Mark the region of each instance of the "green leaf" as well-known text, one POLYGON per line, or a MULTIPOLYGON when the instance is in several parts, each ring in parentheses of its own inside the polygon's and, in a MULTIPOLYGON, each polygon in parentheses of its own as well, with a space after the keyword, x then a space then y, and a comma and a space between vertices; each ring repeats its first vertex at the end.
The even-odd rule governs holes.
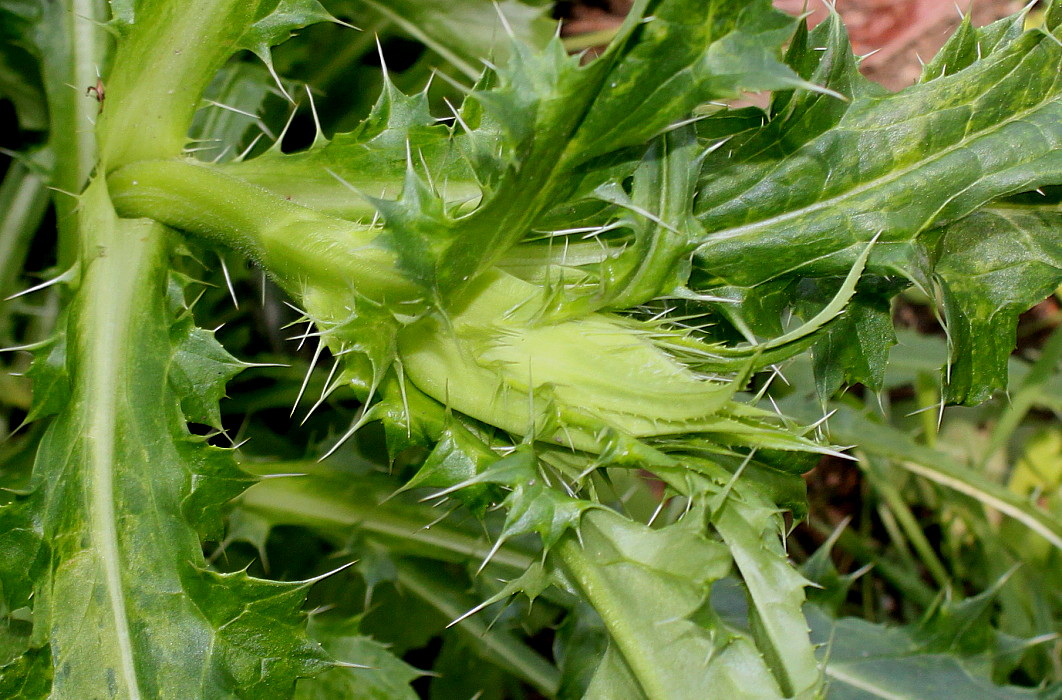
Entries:
POLYGON ((333 622, 314 619, 309 626, 309 633, 336 661, 352 666, 339 666, 326 671, 315 678, 302 680, 297 684, 294 700, 415 700, 418 696, 408 684, 423 674, 396 657, 382 644, 359 633, 355 623, 333 622))
POLYGON ((874 392, 882 388, 890 349, 895 343, 890 298, 898 291, 896 286, 879 280, 879 285, 868 284, 866 289, 857 293, 849 302, 841 316, 823 330, 822 336, 813 347, 816 388, 820 401, 824 402, 846 383, 861 383, 874 392))
POLYGON ((446 185, 442 188, 448 200, 478 199, 480 190, 466 164, 454 157, 450 143, 450 130, 432 116, 425 92, 408 96, 399 91, 390 80, 385 79, 382 92, 367 118, 353 131, 337 134, 330 141, 319 136, 312 149, 286 155, 276 147, 253 159, 225 165, 225 171, 313 209, 352 220, 372 218, 376 210, 368 198, 391 198, 398 195, 409 164, 409 156, 415 153, 417 163, 424 163, 427 172, 423 175, 446 185))
POLYGON ((943 294, 945 318, 950 340, 950 364, 946 386, 946 399, 952 402, 974 404, 989 398, 993 391, 1007 386, 1007 360, 1016 344, 1015 330, 1019 314, 1045 298, 1062 283, 1062 241, 1058 238, 1062 225, 1062 214, 1055 211, 1037 211, 1033 208, 990 207, 944 228, 932 253, 935 263, 934 272, 943 294))
POLYGON ((707 232, 695 260, 705 272, 727 282, 748 285, 786 275, 813 276, 839 274, 848 269, 862 245, 880 233, 881 239, 870 262, 870 270, 910 275, 911 241, 933 225, 962 217, 996 197, 1061 180, 1062 104, 1062 47, 1054 37, 1034 29, 958 73, 887 96, 855 96, 837 124, 808 142, 751 159, 761 146, 719 150, 720 157, 706 161, 697 214, 707 232))
POLYGON ((0 667, 0 693, 11 700, 43 700, 50 697, 49 693, 52 682, 52 673, 51 660, 47 650, 31 649, 0 667))
MULTIPOLYGON (((518 44, 510 61, 474 91, 463 109, 459 130, 453 138, 458 153, 467 154, 486 193, 478 209, 459 219, 448 212, 443 198, 433 191, 432 182, 448 182, 445 166, 415 177, 411 163, 405 168, 403 194, 395 203, 377 202, 400 262, 429 293, 448 293, 491 265, 523 237, 537 216, 572 189, 572 171, 586 160, 646 141, 705 101, 734 94, 736 90, 792 86, 804 83, 773 55, 789 31, 790 21, 760 0, 736 13, 722 0, 707 8, 684 0, 668 0, 653 5, 654 22, 638 25, 636 12, 615 45, 599 59, 582 68, 555 40, 538 53, 518 44), (648 81, 664 87, 651 96, 637 86, 648 81)), ((392 136, 387 158, 392 165, 407 164, 414 148, 423 149, 421 134, 427 125, 422 117, 418 131, 392 136)), ((359 189, 365 179, 362 148, 342 148, 344 140, 337 137, 332 158, 342 159, 347 151, 356 161, 335 171, 342 178, 344 170, 358 173, 350 182, 359 189)), ((268 175, 269 163, 241 167, 278 183, 282 178, 268 175)), ((323 178, 320 167, 312 168, 313 155, 303 168, 316 171, 312 178, 323 178)), ((388 97, 386 102, 401 106, 404 101, 388 97)), ((354 144, 369 140, 355 136, 354 144)), ((375 114, 391 114, 378 107, 375 114)))
POLYGON ((803 144, 835 125, 843 116, 853 98, 881 96, 888 94, 883 88, 863 77, 858 68, 858 60, 853 54, 847 33, 840 16, 830 7, 830 14, 810 32, 802 21, 787 50, 785 61, 805 80, 833 91, 835 96, 806 88, 773 92, 770 104, 770 119, 759 132, 747 135, 782 152, 803 144), (839 94, 845 99, 836 99, 839 94))
POLYGON ((1000 20, 985 27, 975 27, 972 23, 972 15, 967 12, 960 25, 933 59, 925 64, 919 82, 925 82, 956 73, 970 66, 993 52, 1010 44, 1020 36, 1024 29, 1026 17, 1023 12, 1000 20))
POLYGON ((731 558, 725 546, 704 537, 697 509, 677 523, 656 531, 607 511, 596 509, 584 514, 578 537, 567 535, 553 552, 561 559, 564 573, 598 611, 611 638, 610 649, 590 685, 589 697, 650 698, 654 700, 680 700, 702 695, 706 687, 724 697, 765 699, 783 697, 772 675, 748 637, 722 624, 707 605, 710 584, 728 573, 731 558))
MULTIPOLYGON (((561 700, 581 700, 586 696, 587 690, 597 668, 606 663, 605 655, 609 647, 608 636, 599 615, 584 602, 573 607, 558 630, 554 642, 553 651, 561 673, 561 685, 556 696, 561 700)), ((610 678, 610 674, 600 673, 600 679, 610 678)), ((628 680, 625 687, 634 685, 628 680)))
POLYGON ((792 34, 792 19, 774 10, 766 0, 740 2, 733 0, 669 0, 638 4, 653 20, 634 27, 628 45, 621 40, 612 47, 614 65, 608 71, 600 98, 593 101, 568 149, 579 150, 579 159, 586 160, 617 148, 644 143, 695 107, 707 102, 736 96, 742 91, 776 90, 801 86, 812 87, 778 59, 781 45, 792 34))
POLYGON ((497 489, 484 484, 467 483, 485 471, 498 460, 498 456, 481 440, 451 417, 449 424, 440 436, 434 448, 416 474, 403 486, 403 490, 425 487, 445 489, 461 484, 467 484, 452 495, 479 517, 483 517, 487 508, 502 499, 497 489))
POLYGON ((145 221, 119 222, 111 210, 99 180, 83 198, 81 229, 94 238, 97 257, 85 261, 77 297, 66 320, 71 394, 68 402, 55 416, 41 442, 29 493, 0 511, 4 556, 0 579, 10 608, 33 603, 33 647, 49 650, 56 672, 49 698, 125 697, 281 698, 298 678, 324 668, 323 654, 301 634, 299 607, 308 586, 257 581, 243 574, 222 576, 206 571, 199 534, 216 531, 220 508, 248 484, 230 455, 189 435, 168 370, 174 366, 173 319, 166 292, 165 253, 159 226, 145 221))
MULTIPOLYGON (((75 13, 63 2, 36 3, 33 35, 25 37, 33 45, 21 44, 36 56, 46 99, 49 124, 47 147, 41 156, 46 183, 58 191, 77 193, 82 191, 98 159, 94 130, 90 126, 99 116, 99 103, 85 93, 88 88, 97 84, 99 67, 105 65, 107 57, 106 4, 102 2, 83 3, 75 13)), ((59 231, 57 261, 59 269, 67 269, 75 264, 78 250, 76 199, 68 196, 58 196, 53 199, 59 231)))
POLYGON ((951 700, 957 696, 991 700, 1017 700, 1038 698, 1039 694, 1033 689, 994 685, 989 679, 973 675, 954 655, 922 651, 917 643, 905 629, 874 624, 860 619, 846 618, 834 621, 813 606, 808 614, 815 641, 823 645, 829 689, 827 696, 830 700, 871 700, 875 698, 914 700, 951 700))
POLYGON ((712 522, 730 551, 749 596, 750 622, 754 638, 779 682, 785 697, 814 697, 821 685, 821 671, 814 656, 814 649, 807 637, 807 625, 802 609, 805 598, 803 588, 809 583, 788 563, 783 546, 783 524, 775 506, 751 489, 738 486, 714 512, 712 522))
MULTIPOLYGON (((1062 179, 1057 147, 1061 85, 1056 79, 1062 58, 1058 41, 1039 30, 1020 33, 1013 18, 983 30, 961 29, 934 70, 949 64, 948 74, 892 95, 870 88, 857 74, 843 30, 833 19, 794 41, 788 58, 800 73, 850 96, 848 104, 799 90, 774 98, 772 119, 763 129, 736 137, 706 160, 697 213, 707 232, 695 260, 710 281, 703 290, 713 294, 715 285, 753 287, 770 280, 775 286, 793 278, 836 275, 844 271, 861 241, 882 233, 868 266, 879 274, 905 277, 925 287, 931 265, 921 244, 947 246, 932 226, 961 218, 994 198, 1062 179), (1034 134, 1020 150, 1006 146, 1026 133, 1034 134)), ((971 290, 954 295, 945 290, 953 335, 951 401, 981 401, 1005 381, 1005 358, 1016 315, 1051 291, 1053 272, 1038 263, 1052 254, 1016 245, 1006 250, 978 251, 980 271, 969 268, 972 257, 942 264, 940 271, 971 290), (1002 255, 1022 280, 978 274, 1002 255)), ((878 387, 891 336, 884 298, 864 295, 855 299, 846 316, 826 330, 815 351, 819 395, 830 395, 846 380, 878 387)), ((740 322, 739 309, 726 312, 740 322)))
POLYGON ((234 358, 215 339, 213 333, 196 327, 190 317, 186 316, 171 326, 170 341, 173 347, 173 362, 169 370, 169 379, 175 394, 181 398, 181 409, 189 421, 206 424, 218 430, 222 429, 220 411, 217 403, 224 397, 226 384, 244 369, 245 365, 234 358))
POLYGON ((471 79, 477 78, 482 71, 480 59, 487 59, 496 64, 503 64, 508 58, 511 48, 510 40, 536 47, 542 47, 556 30, 554 22, 550 21, 544 7, 519 0, 503 0, 499 2, 478 0, 364 0, 366 4, 396 24, 404 32, 420 41, 441 56, 471 79))
POLYGON ((912 638, 926 651, 932 653, 951 653, 967 657, 995 650, 997 635, 991 624, 1000 590, 1009 577, 1003 577, 987 590, 965 599, 955 600, 947 592, 937 606, 931 609, 911 631, 912 638))
POLYGON ((238 48, 250 50, 262 60, 272 73, 273 67, 270 48, 291 38, 296 30, 320 22, 335 21, 331 14, 316 0, 257 0, 258 9, 253 21, 239 38, 237 44, 238 48))
POLYGON ((52 415, 60 411, 68 402, 70 394, 70 380, 66 370, 67 353, 65 333, 61 331, 50 341, 48 346, 38 349, 27 375, 33 381, 33 404, 26 420, 30 422, 52 415))
POLYGON ((684 287, 689 276, 689 255, 700 232, 699 224, 692 215, 696 170, 700 160, 698 145, 692 128, 687 126, 665 135, 654 141, 633 174, 631 196, 613 183, 600 187, 595 194, 627 211, 626 219, 612 225, 625 224, 633 230, 633 240, 630 246, 601 262, 597 287, 592 295, 567 303, 565 313, 577 315, 601 308, 621 310, 646 303, 663 293, 672 293, 684 287))
POLYGON ((485 269, 521 238, 538 214, 572 187, 570 172, 590 159, 645 142, 704 102, 735 94, 737 90, 777 88, 802 84, 798 77, 772 55, 789 33, 790 21, 770 8, 765 0, 741 4, 720 0, 708 4, 686 0, 666 0, 656 3, 638 3, 609 51, 586 67, 576 68, 556 41, 537 55, 520 50, 499 74, 499 87, 472 95, 482 106, 484 117, 505 135, 512 162, 496 170, 505 173, 477 211, 452 229, 453 245, 439 263, 449 280, 485 269), (640 15, 652 12, 652 22, 639 22, 640 15), (478 250, 467 243, 473 240, 480 246, 478 250))

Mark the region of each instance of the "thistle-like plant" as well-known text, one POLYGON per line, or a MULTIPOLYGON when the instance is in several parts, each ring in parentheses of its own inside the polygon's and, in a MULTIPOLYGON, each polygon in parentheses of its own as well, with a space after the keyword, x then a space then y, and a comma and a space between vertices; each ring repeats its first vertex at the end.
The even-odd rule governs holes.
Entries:
MULTIPOLYGON (((39 5, 3 0, 0 13, 39 68, 50 141, 7 176, 43 203, 40 177, 56 188, 62 309, 50 338, 33 343, 33 472, 12 469, 13 496, 0 512, 0 580, 9 621, 0 685, 9 697, 96 698, 408 697, 414 672, 364 635, 351 614, 301 612, 315 575, 293 582, 265 580, 204 557, 203 544, 245 539, 263 546, 269 529, 292 523, 310 529, 358 561, 370 597, 375 580, 392 580, 486 640, 479 653, 545 696, 601 698, 814 698, 830 692, 829 654, 817 653, 804 612, 806 579, 786 559, 784 511, 803 512, 803 474, 821 457, 842 455, 819 424, 802 425, 771 408, 762 372, 810 351, 822 401, 848 382, 881 388, 892 334, 889 299, 910 286, 940 298, 951 341, 944 399, 971 404, 1004 387, 1016 316, 1062 283, 1056 186, 1062 184, 1062 6, 1050 2, 1040 27, 1026 30, 1024 14, 978 30, 966 22, 912 88, 890 95, 862 78, 836 16, 810 32, 761 1, 640 0, 600 56, 569 55, 559 37, 541 36, 542 13, 521 3, 337 2, 333 14, 395 26, 438 52, 452 74, 475 79, 457 101, 400 89, 384 66, 379 99, 359 124, 326 137, 315 110, 313 143, 299 151, 245 144, 245 123, 212 118, 212 109, 252 118, 272 88, 289 100, 299 92, 281 77, 270 49, 304 27, 337 21, 317 0, 139 0, 39 5), (380 425, 395 477, 299 464, 300 478, 253 481, 271 469, 189 425, 225 429, 217 402, 244 367, 196 322, 188 260, 208 251, 252 260, 286 294, 322 355, 335 358, 318 400, 356 396, 358 415, 317 453, 341 461, 366 426, 380 425), (492 634, 475 614, 520 594, 543 601, 561 628, 552 663, 506 629, 492 634), (476 583, 478 599, 427 576, 425 560, 470 564, 505 584, 476 583), (485 522, 490 543, 404 499, 426 491, 485 522), (648 480, 659 486, 651 519, 617 506, 620 483, 641 489, 648 480), (769 109, 727 109, 724 101, 752 91, 772 91, 769 109), (187 146, 192 136, 228 140, 212 159, 187 146), (64 83, 93 85, 94 102, 72 97, 64 83), (226 536, 223 515, 239 497, 226 536)), ((1062 545, 1058 519, 1019 508, 1021 522, 1056 546, 1062 545)), ((1025 692, 966 675, 973 688, 1021 698, 1025 692)), ((326 607, 348 605, 353 593, 334 583, 326 607)), ((351 46, 365 48, 355 29, 335 27, 351 46)), ((31 90, 18 116, 33 115, 31 90)))

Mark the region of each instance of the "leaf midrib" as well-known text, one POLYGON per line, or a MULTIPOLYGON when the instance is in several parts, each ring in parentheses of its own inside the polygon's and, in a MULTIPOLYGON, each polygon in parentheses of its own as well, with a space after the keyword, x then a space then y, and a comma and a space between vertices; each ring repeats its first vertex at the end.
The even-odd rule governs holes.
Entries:
MULTIPOLYGON (((743 234, 798 218, 822 209, 832 208, 842 211, 841 202, 874 189, 888 185, 941 159, 968 146, 970 142, 986 137, 1043 109, 1051 107, 1056 101, 1046 98, 1030 108, 1016 113, 1006 120, 989 125, 983 129, 967 134, 955 144, 937 152, 930 157, 917 161, 901 169, 892 171, 881 177, 870 180, 829 198, 817 201, 807 206, 736 227, 720 229, 707 235, 701 247, 714 243, 739 237, 743 234)), ((1007 74, 1013 73, 1029 56, 1025 55, 1007 74)), ((1053 95, 1057 90, 1046 93, 1053 95)), ((779 162, 779 166, 788 159, 779 162)), ((707 210, 702 216, 711 211, 707 210)))
POLYGON ((145 222, 115 222, 112 232, 101 232, 100 239, 109 241, 98 248, 98 256, 88 270, 83 290, 87 300, 80 331, 86 339, 83 357, 91 358, 86 366, 87 397, 82 398, 78 409, 83 413, 88 449, 86 496, 89 502, 89 528, 96 558, 102 570, 115 633, 120 671, 129 700, 141 700, 134 645, 123 578, 121 545, 116 523, 118 515, 115 498, 115 476, 121 466, 116 447, 120 439, 117 415, 123 395, 130 390, 128 374, 132 365, 130 354, 133 344, 131 320, 138 317, 137 303, 142 297, 143 271, 151 271, 152 236, 144 234, 145 222))

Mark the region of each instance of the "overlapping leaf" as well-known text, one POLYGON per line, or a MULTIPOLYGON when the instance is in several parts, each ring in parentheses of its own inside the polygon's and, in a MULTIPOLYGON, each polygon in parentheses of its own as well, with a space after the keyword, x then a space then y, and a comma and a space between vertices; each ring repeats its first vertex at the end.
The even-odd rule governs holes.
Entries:
POLYGON ((566 574, 601 613, 611 638, 610 646, 587 691, 587 698, 631 697, 675 700, 702 695, 707 689, 736 698, 777 698, 784 697, 749 637, 724 626, 706 604, 710 584, 725 575, 730 567, 730 556, 725 547, 704 537, 696 523, 696 510, 679 523, 657 532, 610 513, 594 511, 586 515, 580 530, 581 545, 572 536, 561 548, 566 574))
MULTIPOLYGON (((254 191, 245 201, 279 206, 248 207, 220 229, 265 232, 284 255, 262 257, 320 326, 324 342, 350 360, 339 382, 353 384, 364 401, 382 387, 386 396, 362 417, 384 419, 391 447, 440 441, 415 485, 480 487, 465 501, 479 510, 499 498, 509 511, 497 541, 537 532, 564 582, 599 608, 610 639, 589 697, 687 698, 715 692, 750 698, 813 696, 821 681, 800 612, 804 582, 785 562, 776 511, 753 488, 728 484, 715 502, 702 503, 709 488, 684 471, 701 469, 726 483, 727 470, 671 459, 684 451, 716 452, 729 461, 747 456, 795 472, 811 466, 770 450, 827 451, 761 410, 730 401, 741 384, 699 374, 712 350, 693 333, 606 315, 553 324, 541 312, 549 295, 548 268, 533 284, 491 269, 546 212, 595 187, 627 232, 603 244, 633 242, 629 250, 593 260, 603 292, 575 313, 633 307, 678 290, 690 275, 681 264, 699 242, 694 291, 748 296, 768 282, 775 297, 737 318, 750 342, 758 332, 790 339, 775 318, 790 290, 836 310, 793 345, 802 349, 819 332, 820 391, 827 395, 844 379, 880 384, 892 281, 855 286, 863 261, 834 297, 834 284, 881 233, 869 268, 878 275, 940 280, 955 327, 956 357, 968 351, 971 370, 957 364, 955 397, 966 399, 993 382, 1006 348, 975 340, 961 324, 998 324, 1001 329, 1057 276, 1059 252, 1040 240, 1056 227, 1053 214, 1027 214, 1021 227, 999 225, 984 239, 984 213, 962 218, 995 197, 1062 180, 1059 43, 1042 32, 1016 33, 1013 24, 961 35, 930 68, 944 75, 892 97, 863 83, 836 22, 793 40, 788 67, 774 59, 790 25, 764 1, 641 1, 611 50, 585 66, 554 42, 541 52, 517 47, 509 63, 485 75, 450 127, 436 125, 425 96, 403 97, 391 85, 363 127, 296 156, 269 155, 225 168, 217 198, 254 191), (692 217, 694 142, 684 130, 655 141, 629 186, 606 162, 616 156, 632 172, 647 143, 704 102, 749 89, 783 89, 761 131, 718 129, 732 137, 703 166, 696 220, 692 217), (695 504, 682 521, 654 531, 583 499, 588 474, 601 465, 650 467, 695 504), (734 559, 743 577, 753 612, 751 634, 727 628, 709 606, 708 591, 734 559), (447 425, 447 406, 508 431, 501 444, 528 443, 500 461, 462 417, 447 425), (417 307, 399 308, 390 286, 369 299, 349 270, 418 286, 417 307), (363 221, 376 213, 384 219, 379 239, 366 246, 338 216, 363 221), (530 442, 542 438, 574 449, 539 463, 530 442), (844 93, 848 103, 809 88, 810 81, 844 93), (364 265, 358 255, 373 246, 387 253, 364 265), (985 264, 984 249, 1007 257, 985 264), (708 536, 710 522, 725 544, 708 536)), ((37 489, 3 512, 4 589, 13 606, 34 600, 54 658, 68 662, 78 681, 57 677, 55 697, 123 691, 191 697, 283 697, 297 677, 325 667, 319 650, 295 629, 304 588, 205 571, 196 534, 214 534, 220 505, 245 484, 227 457, 185 434, 185 419, 221 425, 214 404, 236 364, 202 331, 170 321, 158 304, 129 309, 131 294, 109 293, 99 276, 141 248, 130 246, 86 272, 87 302, 71 316, 72 397, 47 406, 58 413, 40 454, 37 489), (132 334, 115 322, 136 323, 145 357, 132 357, 132 334), (74 618, 97 621, 91 635, 73 635, 74 618), (185 639, 209 640, 204 645, 169 655, 185 639), (138 614, 158 622, 146 629, 131 624, 138 614)), ((239 46, 268 57, 269 45, 324 14, 315 0, 293 0, 256 6, 247 27, 220 30, 227 44, 195 67, 211 69, 239 46)), ((231 214, 202 186, 180 216, 128 209, 176 225, 193 218, 205 228, 231 214)), ((353 669, 336 669, 334 692, 355 693, 353 669)), ((114 4, 122 32, 132 32, 132 2, 114 4)), ((150 145, 118 154, 117 161, 162 157, 150 145)), ((120 224, 130 234, 160 232, 146 224, 120 224)), ((50 355, 38 371, 49 378, 59 363, 50 355)), ((158 274, 143 298, 162 299, 158 274)), ((407 670, 381 655, 393 678, 407 670)), ((957 479, 955 469, 936 469, 941 479, 957 479)), ((0 687, 18 686, 11 669, 0 687)), ((195 165, 188 178, 216 170, 195 165)), ((136 101, 114 105, 130 116, 136 101)), ((168 104, 163 88, 151 108, 168 104)))
POLYGON ((805 275, 834 274, 847 268, 859 243, 881 233, 883 242, 870 267, 904 273, 902 252, 909 241, 936 222, 957 219, 994 198, 1056 182, 1062 175, 1057 145, 1060 84, 1058 79, 1062 45, 1042 31, 1029 31, 960 72, 887 96, 855 98, 835 126, 789 153, 762 154, 750 162, 736 151, 741 167, 726 167, 726 161, 708 160, 697 213, 707 232, 697 259, 706 271, 723 279, 743 284, 798 272, 805 275), (750 256, 763 256, 769 249, 776 252, 749 265, 750 256))
MULTIPOLYGON (((1012 18, 978 31, 966 24, 928 68, 924 82, 893 95, 880 93, 858 76, 844 34, 836 20, 820 25, 806 40, 799 34, 788 57, 801 73, 849 96, 845 103, 800 91, 775 99, 773 120, 757 132, 734 139, 706 160, 697 214, 706 231, 696 263, 711 278, 747 287, 776 279, 837 275, 845 270, 860 242, 881 235, 868 268, 883 274, 905 277, 925 287, 933 267, 922 245, 945 240, 931 228, 963 217, 997 197, 1058 182, 1062 177, 1059 143, 1062 46, 1046 29, 1021 33, 1021 20, 1012 18)), ((1044 258, 1055 229, 1045 223, 1033 227, 1038 239, 1005 251, 981 249, 979 254, 1005 254, 1007 262, 980 264, 1013 269, 1007 280, 965 276, 974 271, 941 242, 934 259, 945 287, 977 285, 977 292, 946 292, 949 324, 955 335, 950 401, 976 402, 1000 386, 1015 316, 1049 291, 1055 278, 1044 258), (980 300, 999 295, 1006 297, 979 310, 980 300), (1026 270, 1026 277, 1013 288, 1015 269, 1026 270)), ((818 347, 820 390, 830 394, 843 378, 878 385, 890 339, 883 316, 863 313, 856 308, 818 347)), ((1000 241, 983 226, 989 219, 977 218, 956 225, 1000 241)))

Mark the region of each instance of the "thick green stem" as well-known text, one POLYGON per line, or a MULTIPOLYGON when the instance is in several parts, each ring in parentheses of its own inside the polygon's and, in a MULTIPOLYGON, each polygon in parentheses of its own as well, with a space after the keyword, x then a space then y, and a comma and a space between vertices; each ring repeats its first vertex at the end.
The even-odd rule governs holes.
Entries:
MULTIPOLYGON (((319 213, 296 204, 266 190, 205 165, 175 159, 136 162, 113 173, 108 179, 116 208, 122 216, 150 218, 237 249, 269 269, 281 285, 311 306, 313 301, 304 298, 315 291, 338 292, 340 298, 353 298, 355 293, 378 302, 400 302, 417 298, 422 293, 398 271, 394 253, 377 242, 378 229, 319 213)), ((337 316, 350 314, 349 310, 336 309, 337 316)))
POLYGON ((256 0, 186 0, 178 3, 139 4, 115 57, 115 68, 106 85, 106 100, 99 124, 101 158, 107 171, 138 160, 176 156, 184 148, 188 129, 204 89, 224 62, 238 49, 238 42, 256 18, 260 2, 256 0))

